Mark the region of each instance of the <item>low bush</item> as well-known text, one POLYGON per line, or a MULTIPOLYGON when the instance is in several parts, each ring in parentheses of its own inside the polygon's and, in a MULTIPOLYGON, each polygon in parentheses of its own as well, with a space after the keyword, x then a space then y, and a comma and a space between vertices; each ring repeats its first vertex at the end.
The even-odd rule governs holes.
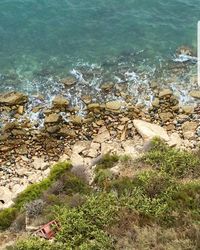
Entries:
POLYGON ((172 188, 172 186, 176 185, 176 183, 169 175, 164 172, 152 171, 145 171, 135 177, 133 181, 137 187, 141 188, 144 190, 144 194, 151 198, 161 197, 168 189, 169 187, 172 188))
POLYGON ((21 240, 19 240, 15 246, 9 248, 8 250, 59 250, 57 249, 64 250, 69 250, 69 248, 65 245, 61 243, 58 243, 54 242, 53 244, 48 241, 35 237, 30 237, 29 239, 21 240))
POLYGON ((65 207, 56 207, 55 210, 56 218, 60 221, 61 225, 61 229, 56 236, 56 240, 60 242, 64 243, 73 249, 82 249, 83 246, 92 246, 96 249, 111 249, 112 242, 108 235, 104 229, 109 225, 110 225, 116 220, 118 208, 118 204, 116 196, 105 193, 101 193, 103 194, 89 196, 85 203, 81 206, 77 208, 70 209, 65 207))
POLYGON ((33 201, 25 205, 26 214, 27 214, 29 218, 33 218, 36 217, 41 214, 44 208, 45 204, 45 203, 42 199, 38 199, 33 201))
POLYGON ((10 229, 11 232, 16 233, 21 232, 19 231, 24 231, 26 227, 26 217, 25 213, 20 213, 12 223, 9 229, 10 229))
POLYGON ((63 163, 59 163, 53 166, 48 177, 51 181, 54 181, 58 179, 67 171, 71 170, 72 166, 70 163, 66 162, 61 162, 63 163))
POLYGON ((140 160, 140 161, 150 165, 156 169, 160 171, 163 171, 167 173, 172 176, 179 178, 183 178, 188 177, 195 178, 200 176, 200 159, 197 155, 190 153, 171 148, 159 139, 154 139, 152 142, 152 146, 150 151, 145 154, 140 160))
POLYGON ((95 179, 94 180, 94 184, 98 186, 100 189, 107 190, 108 187, 110 182, 112 179, 112 174, 110 170, 108 169, 98 169, 100 170, 96 171, 95 179))
POLYGON ((100 161, 97 165, 95 171, 96 169, 96 172, 101 169, 108 169, 114 167, 116 164, 120 159, 120 157, 118 155, 114 154, 106 154, 100 161))
POLYGON ((86 194, 84 193, 89 193, 91 189, 88 184, 85 183, 84 180, 81 179, 76 176, 72 173, 69 172, 69 173, 63 175, 60 179, 63 183, 64 184, 63 191, 64 193, 69 195, 70 194, 79 193, 86 194))
POLYGON ((17 209, 13 207, 14 208, 8 208, 1 211, 0 212, 0 230, 3 230, 8 228, 15 219, 17 214, 17 209))

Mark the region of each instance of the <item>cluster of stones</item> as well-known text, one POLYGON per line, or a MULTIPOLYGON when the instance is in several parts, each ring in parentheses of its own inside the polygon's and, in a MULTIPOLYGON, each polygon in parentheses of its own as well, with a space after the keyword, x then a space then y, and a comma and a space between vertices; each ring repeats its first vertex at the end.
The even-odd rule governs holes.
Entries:
MULTIPOLYGON (((150 121, 158 123, 163 127, 170 133, 177 133, 177 139, 179 138, 184 141, 182 143, 183 145, 183 149, 191 148, 195 148, 199 144, 200 134, 199 132, 200 128, 200 115, 198 105, 194 106, 184 105, 186 106, 181 106, 178 99, 174 96, 172 91, 169 89, 165 89, 161 91, 155 91, 155 97, 152 103, 152 107, 149 110, 152 120, 150 121)), ((195 91, 193 91, 189 94, 195 98, 198 97, 193 95, 195 91)))
MULTIPOLYGON (((58 161, 71 160, 74 166, 78 166, 83 165, 92 168, 92 161, 97 157, 109 151, 125 154, 137 155, 143 144, 143 140, 147 140, 157 135, 169 142, 170 146, 177 146, 184 149, 195 149, 199 143, 200 131, 200 110, 198 106, 194 107, 190 106, 180 106, 178 100, 169 89, 159 90, 155 90, 155 97, 152 103, 152 107, 148 109, 141 105, 133 105, 131 101, 127 100, 127 102, 115 100, 104 103, 93 103, 91 96, 83 96, 82 98, 86 106, 84 116, 79 116, 77 107, 70 107, 70 103, 64 96, 56 96, 52 103, 52 107, 48 109, 43 109, 44 123, 43 128, 39 129, 33 127, 30 121, 23 116, 27 106, 28 97, 23 94, 14 92, 0 95, 0 115, 5 117, 8 113, 12 115, 13 121, 9 120, 3 127, 0 132, 0 186, 8 189, 15 193, 20 192, 23 187, 40 180, 47 176, 49 172, 49 166, 58 161)), ((39 111, 42 107, 34 107, 33 112, 39 111)), ((198 98, 197 93, 190 93, 196 98, 198 98)))

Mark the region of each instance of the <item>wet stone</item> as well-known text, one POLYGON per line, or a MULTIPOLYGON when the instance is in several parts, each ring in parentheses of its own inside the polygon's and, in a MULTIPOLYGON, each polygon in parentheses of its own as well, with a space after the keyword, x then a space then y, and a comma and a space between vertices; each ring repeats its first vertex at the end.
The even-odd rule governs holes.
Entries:
POLYGON ((50 115, 45 117, 45 121, 46 125, 48 123, 57 123, 61 120, 61 116, 57 114, 50 114, 50 115))

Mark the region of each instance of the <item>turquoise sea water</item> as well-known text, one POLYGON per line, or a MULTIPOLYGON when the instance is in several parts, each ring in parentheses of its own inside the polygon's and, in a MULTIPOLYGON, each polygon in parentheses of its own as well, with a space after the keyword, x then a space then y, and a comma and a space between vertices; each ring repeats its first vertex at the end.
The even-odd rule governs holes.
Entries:
POLYGON ((36 73, 41 72, 49 74, 66 76, 77 65, 92 64, 105 65, 109 60, 114 61, 119 61, 120 56, 134 57, 139 51, 143 60, 147 60, 154 62, 159 61, 160 58, 170 58, 178 46, 185 44, 191 46, 196 47, 196 39, 197 21, 200 20, 200 0, 95 0, 0 0, 0 73, 2 77, 0 91, 7 89, 23 89, 31 92, 32 86, 29 79, 36 79, 36 73), (10 75, 10 79, 5 84, 5 79, 10 75), (20 77, 20 81, 16 80, 20 77))

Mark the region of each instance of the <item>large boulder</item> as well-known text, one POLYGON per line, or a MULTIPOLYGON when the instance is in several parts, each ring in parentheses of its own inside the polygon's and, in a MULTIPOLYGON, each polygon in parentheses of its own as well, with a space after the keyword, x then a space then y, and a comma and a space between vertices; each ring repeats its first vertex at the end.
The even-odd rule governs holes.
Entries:
POLYGON ((183 141, 180 136, 177 132, 175 132, 171 134, 170 137, 170 142, 169 140, 168 144, 170 147, 175 147, 180 148, 183 142, 183 141))
POLYGON ((142 120, 134 120, 133 122, 134 126, 138 132, 143 138, 145 140, 149 140, 153 138, 154 137, 159 137, 164 140, 167 141, 169 141, 169 137, 166 130, 160 126, 155 124, 152 124, 142 120))
POLYGON ((10 106, 22 104, 27 102, 28 101, 28 97, 22 93, 18 92, 8 92, 10 93, 1 94, 0 97, 0 103, 1 105, 10 106))
POLYGON ((72 153, 79 154, 81 153, 85 150, 89 150, 90 146, 91 143, 88 141, 79 141, 75 143, 72 150, 74 152, 72 153))
POLYGON ((130 155, 133 159, 134 158, 138 157, 138 153, 135 146, 135 141, 133 140, 127 140, 123 142, 122 145, 123 148, 125 152, 124 154, 126 155, 130 155))

